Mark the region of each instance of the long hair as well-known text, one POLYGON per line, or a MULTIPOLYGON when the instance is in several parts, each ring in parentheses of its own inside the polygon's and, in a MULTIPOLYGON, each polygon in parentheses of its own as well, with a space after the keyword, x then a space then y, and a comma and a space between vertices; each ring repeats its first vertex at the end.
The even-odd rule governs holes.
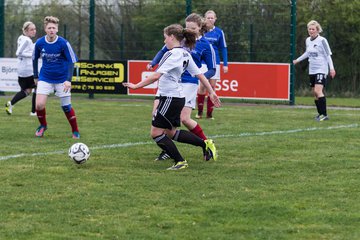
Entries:
POLYGON ((192 49, 194 48, 196 41, 196 33, 193 31, 189 29, 184 28, 179 24, 173 24, 164 28, 164 33, 169 36, 172 35, 180 42, 184 41, 184 45, 189 48, 192 49))
POLYGON ((200 28, 200 34, 202 35, 208 31, 208 27, 206 25, 205 19, 200 15, 196 13, 192 13, 185 18, 185 22, 193 22, 197 24, 200 28))
POLYGON ((26 32, 31 25, 32 25, 36 26, 35 25, 33 22, 29 21, 28 21, 24 23, 22 29, 24 36, 26 33, 26 32))

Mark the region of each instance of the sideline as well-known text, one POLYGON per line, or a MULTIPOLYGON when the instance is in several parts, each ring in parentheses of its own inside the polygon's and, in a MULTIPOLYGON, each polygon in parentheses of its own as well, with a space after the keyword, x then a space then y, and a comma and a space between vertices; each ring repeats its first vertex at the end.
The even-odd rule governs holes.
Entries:
MULTIPOLYGON (((322 131, 338 129, 354 128, 358 128, 360 124, 351 124, 347 125, 341 125, 325 127, 318 127, 299 129, 281 130, 265 132, 259 132, 234 134, 218 135, 212 135, 211 138, 231 138, 242 137, 261 136, 272 135, 289 134, 303 132, 318 131, 322 131)), ((64 154, 68 151, 51 151, 53 152, 33 153, 26 153, 4 156, 0 156, 0 161, 17 158, 24 157, 42 156, 60 154, 64 154)), ((116 148, 120 148, 131 147, 141 145, 153 144, 153 141, 146 142, 142 142, 126 143, 116 144, 104 145, 89 147, 90 150, 101 149, 116 148)))

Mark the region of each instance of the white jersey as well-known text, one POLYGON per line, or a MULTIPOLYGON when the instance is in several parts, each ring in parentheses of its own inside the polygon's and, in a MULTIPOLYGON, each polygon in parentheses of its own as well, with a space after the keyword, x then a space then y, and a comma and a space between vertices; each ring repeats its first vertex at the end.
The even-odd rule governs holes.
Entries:
POLYGON ((28 77, 33 75, 32 55, 33 53, 34 48, 34 44, 30 38, 26 36, 22 35, 18 37, 17 44, 17 48, 16 55, 18 59, 18 63, 17 68, 19 77, 28 77))
POLYGON ((162 75, 159 80, 158 86, 158 90, 157 95, 160 96, 178 97, 180 98, 184 97, 183 91, 181 83, 181 77, 186 69, 192 76, 194 76, 202 73, 195 63, 190 53, 181 47, 176 47, 165 53, 159 63, 159 66, 155 72, 162 73, 162 75))
POLYGON ((305 42, 306 44, 306 49, 305 53, 298 58, 297 61, 301 61, 307 58, 309 59, 309 74, 313 74, 322 73, 328 75, 329 69, 334 69, 333 62, 331 57, 332 53, 330 49, 329 45, 326 39, 323 37, 319 35, 314 39, 312 41, 310 37, 308 37, 305 42))

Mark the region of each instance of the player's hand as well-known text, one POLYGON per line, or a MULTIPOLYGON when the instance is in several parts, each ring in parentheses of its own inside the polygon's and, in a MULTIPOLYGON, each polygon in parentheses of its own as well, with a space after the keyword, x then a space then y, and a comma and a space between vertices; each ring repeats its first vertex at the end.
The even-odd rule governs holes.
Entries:
POLYGON ((330 73, 331 78, 334 78, 336 74, 336 73, 334 69, 332 69, 331 68, 330 73))
POLYGON ((71 82, 70 81, 66 81, 63 83, 64 87, 64 92, 66 93, 70 91, 71 89, 71 82))
POLYGON ((223 66, 223 70, 225 74, 226 73, 228 72, 228 66, 223 66))
POLYGON ((34 82, 37 87, 38 79, 39 78, 34 78, 34 82))
POLYGON ((219 98, 216 94, 215 92, 210 94, 209 93, 210 98, 213 103, 216 108, 217 106, 217 108, 221 106, 221 102, 219 98))
POLYGON ((293 63, 294 65, 298 63, 298 61, 297 60, 293 60, 293 63))
POLYGON ((125 87, 127 87, 132 89, 136 89, 136 85, 132 83, 125 82, 121 84, 125 87))
POLYGON ((146 69, 149 70, 153 70, 153 66, 149 63, 148 65, 147 63, 146 69))

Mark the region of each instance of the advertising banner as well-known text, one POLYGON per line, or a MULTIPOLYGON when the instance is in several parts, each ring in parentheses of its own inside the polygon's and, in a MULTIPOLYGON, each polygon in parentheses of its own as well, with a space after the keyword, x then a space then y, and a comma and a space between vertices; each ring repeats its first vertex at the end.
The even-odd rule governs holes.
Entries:
POLYGON ((122 82, 123 83, 127 74, 127 61, 105 61, 79 60, 75 65, 74 71, 74 75, 72 81, 72 92, 79 93, 97 93, 120 94, 127 94, 126 88, 122 86, 122 82))
POLYGON ((0 58, 0 66, 1 70, 0 77, 0 91, 7 92, 16 92, 20 91, 20 87, 18 83, 17 66, 17 58, 0 58))
MULTIPOLYGON (((227 65, 229 65, 229 73, 223 73, 221 69, 221 80, 216 83, 216 91, 218 96, 226 98, 253 99, 274 100, 289 100, 290 82, 290 64, 274 63, 238 63, 232 62, 227 65)), ((151 71, 147 71, 146 66, 150 61, 128 61, 128 81, 135 84, 146 79, 147 76, 153 72, 151 71)), ((144 88, 135 90, 128 89, 128 95, 155 95, 157 86, 157 82, 156 82, 144 88)))

